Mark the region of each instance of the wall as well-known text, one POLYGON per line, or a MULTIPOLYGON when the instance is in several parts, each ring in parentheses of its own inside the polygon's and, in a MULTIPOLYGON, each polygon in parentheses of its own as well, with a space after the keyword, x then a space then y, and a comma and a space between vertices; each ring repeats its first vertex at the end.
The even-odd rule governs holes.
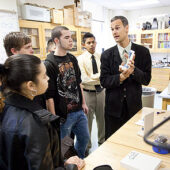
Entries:
POLYGON ((9 11, 13 11, 17 12, 17 7, 16 0, 11 0, 13 1, 9 0, 1 0, 0 3, 0 10, 3 10, 1 9, 9 11))
POLYGON ((84 0, 83 3, 83 10, 85 11, 89 11, 93 14, 92 15, 91 30, 95 37, 96 37, 97 47, 96 45, 96 50, 99 54, 100 53, 102 52, 102 48, 104 48, 103 43, 103 33, 104 29, 103 31, 104 17, 104 11, 102 6, 98 5, 96 9, 96 3, 92 3, 94 2, 84 0))
POLYGON ((89 11, 93 14, 92 15, 93 20, 104 21, 104 16, 103 11, 104 13, 103 9, 104 9, 101 5, 97 5, 97 6, 96 8, 96 3, 92 3, 94 2, 84 0, 83 3, 83 10, 88 11, 89 11))
POLYGON ((10 1, 12 0, 7 0, 3 1, 1 0, 0 3, 0 26, 1 24, 0 31, 0 63, 4 63, 7 57, 4 47, 3 42, 4 37, 10 32, 15 31, 19 31, 18 17, 17 10, 16 0, 10 1))
POLYGON ((157 16, 159 22, 160 19, 162 21, 165 17, 161 17, 161 15, 164 16, 166 15, 166 20, 168 19, 168 16, 170 16, 170 6, 166 6, 168 7, 152 8, 148 9, 144 9, 129 11, 128 14, 129 21, 131 28, 130 26, 131 30, 137 29, 136 28, 136 23, 149 21, 152 25, 153 19, 153 17, 157 16))

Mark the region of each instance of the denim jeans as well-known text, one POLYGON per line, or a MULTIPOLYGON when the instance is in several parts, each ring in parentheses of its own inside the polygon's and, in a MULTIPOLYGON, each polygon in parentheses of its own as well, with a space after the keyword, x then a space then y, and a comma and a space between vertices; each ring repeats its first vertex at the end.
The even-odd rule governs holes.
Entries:
POLYGON ((79 157, 83 159, 85 157, 85 153, 87 146, 90 137, 89 136, 88 123, 87 118, 83 110, 80 110, 80 111, 69 113, 67 116, 66 122, 61 125, 60 127, 61 135, 61 139, 65 137, 66 136, 70 136, 71 132, 72 131, 76 136, 76 141, 75 146, 74 146, 77 152, 79 157))

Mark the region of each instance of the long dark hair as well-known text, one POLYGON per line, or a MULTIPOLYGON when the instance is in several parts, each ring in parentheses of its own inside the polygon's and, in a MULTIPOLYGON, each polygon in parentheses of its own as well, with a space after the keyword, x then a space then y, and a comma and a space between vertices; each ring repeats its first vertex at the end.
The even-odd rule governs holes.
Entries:
POLYGON ((10 57, 6 60, 4 64, 0 64, 0 78, 2 85, 3 92, 6 89, 10 90, 14 90, 18 92, 21 92, 21 84, 27 81, 32 81, 36 83, 37 83, 37 79, 36 78, 37 76, 40 72, 39 67, 41 63, 41 60, 37 57, 32 55, 22 54, 18 54, 10 57))

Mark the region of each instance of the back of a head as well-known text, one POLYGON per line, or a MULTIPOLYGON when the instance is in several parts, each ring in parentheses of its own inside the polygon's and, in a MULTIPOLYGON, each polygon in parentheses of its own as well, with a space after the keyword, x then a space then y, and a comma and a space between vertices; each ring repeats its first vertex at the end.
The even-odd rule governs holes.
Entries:
POLYGON ((21 32, 12 32, 8 34, 7 34, 4 39, 4 47, 8 56, 8 57, 14 54, 11 52, 11 48, 14 48, 19 51, 23 46, 31 42, 31 41, 30 37, 25 34, 21 32))
POLYGON ((111 20, 111 22, 115 22, 113 21, 120 19, 123 24, 124 27, 128 25, 128 21, 126 17, 122 16, 114 16, 111 20))
POLYGON ((83 40, 83 43, 85 43, 86 39, 89 38, 94 38, 95 40, 95 37, 92 33, 88 32, 86 33, 85 33, 82 40, 83 40))
POLYGON ((63 26, 56 26, 56 27, 52 29, 51 37, 53 42, 55 38, 61 39, 60 38, 61 34, 62 35, 61 31, 64 30, 69 30, 67 27, 63 26))
POLYGON ((47 50, 46 48, 47 52, 49 52, 56 50, 55 49, 55 42, 51 39, 49 39, 47 43, 47 50))
POLYGON ((7 90, 12 91, 21 92, 21 86, 24 82, 31 81, 37 83, 37 79, 36 78, 40 71, 39 69, 41 62, 41 60, 37 57, 32 55, 22 54, 18 54, 10 57, 6 60, 4 64, 0 64, 0 76, 2 84, 3 90, 9 89, 7 90))

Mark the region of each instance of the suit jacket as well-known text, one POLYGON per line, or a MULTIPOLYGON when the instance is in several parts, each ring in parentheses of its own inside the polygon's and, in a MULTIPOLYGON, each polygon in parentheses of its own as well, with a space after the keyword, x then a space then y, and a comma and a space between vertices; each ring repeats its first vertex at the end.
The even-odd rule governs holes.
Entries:
POLYGON ((136 57, 135 58, 135 67, 134 74, 132 75, 128 78, 121 84, 120 83, 120 77, 119 66, 122 62, 121 58, 120 57, 117 45, 103 52, 101 58, 101 74, 100 78, 101 84, 106 90, 105 110, 105 114, 120 118, 123 106, 123 100, 126 99, 129 114, 132 116, 139 111, 142 107, 142 102, 141 98, 142 92, 142 85, 148 85, 151 79, 151 58, 150 53, 148 49, 142 46, 132 43, 131 49, 136 52, 135 53, 136 57))

